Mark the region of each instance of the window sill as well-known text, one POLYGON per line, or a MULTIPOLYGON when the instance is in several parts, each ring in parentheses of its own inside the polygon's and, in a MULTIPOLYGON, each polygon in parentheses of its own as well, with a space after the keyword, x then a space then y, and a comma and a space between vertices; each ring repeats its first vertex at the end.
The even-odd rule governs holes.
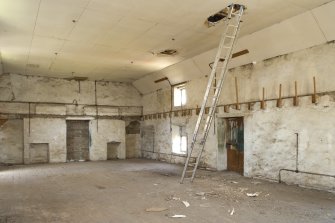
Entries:
POLYGON ((175 156, 183 157, 187 157, 187 153, 178 153, 172 152, 171 154, 175 156))

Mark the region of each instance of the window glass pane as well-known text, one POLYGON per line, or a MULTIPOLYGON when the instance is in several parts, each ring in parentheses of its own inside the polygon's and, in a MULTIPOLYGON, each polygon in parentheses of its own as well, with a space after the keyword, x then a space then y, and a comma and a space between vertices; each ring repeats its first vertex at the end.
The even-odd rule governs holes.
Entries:
POLYGON ((174 136, 172 142, 172 152, 175 153, 180 153, 180 146, 181 142, 180 140, 180 136, 174 136))
POLYGON ((185 105, 186 103, 186 89, 181 89, 181 101, 182 105, 185 105))
POLYGON ((180 152, 185 153, 186 153, 187 149, 187 137, 186 136, 182 136, 181 139, 181 145, 180 152))
POLYGON ((186 90, 184 86, 179 86, 174 87, 174 93, 173 91, 174 101, 174 106, 181 106, 186 104, 186 90))
POLYGON ((174 88, 174 106, 180 106, 181 104, 181 99, 182 101, 181 97, 182 97, 180 89, 176 88, 174 88))

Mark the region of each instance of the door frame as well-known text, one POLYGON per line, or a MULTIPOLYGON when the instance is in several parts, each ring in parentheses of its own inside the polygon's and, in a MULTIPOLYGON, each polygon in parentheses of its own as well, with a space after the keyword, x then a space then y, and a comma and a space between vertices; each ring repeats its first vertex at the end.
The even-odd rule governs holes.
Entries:
POLYGON ((90 161, 91 159, 90 149, 91 143, 91 136, 90 125, 92 120, 94 120, 94 118, 90 117, 68 117, 65 119, 66 127, 66 162, 68 162, 69 161, 68 156, 67 136, 68 132, 67 131, 67 125, 68 121, 87 121, 88 123, 88 159, 85 161, 90 161))

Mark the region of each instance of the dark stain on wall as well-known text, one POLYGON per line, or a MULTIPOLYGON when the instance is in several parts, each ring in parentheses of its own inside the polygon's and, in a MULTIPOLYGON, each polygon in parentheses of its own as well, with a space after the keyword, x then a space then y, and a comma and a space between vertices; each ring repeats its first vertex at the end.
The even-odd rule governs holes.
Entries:
POLYGON ((126 126, 126 134, 140 134, 140 122, 138 121, 132 121, 129 123, 130 124, 126 126))

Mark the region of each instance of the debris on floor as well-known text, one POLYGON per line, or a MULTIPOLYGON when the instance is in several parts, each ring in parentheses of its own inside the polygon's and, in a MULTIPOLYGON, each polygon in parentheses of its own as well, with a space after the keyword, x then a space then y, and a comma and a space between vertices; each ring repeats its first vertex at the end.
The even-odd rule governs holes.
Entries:
POLYGON ((178 201, 181 199, 178 197, 176 197, 172 195, 164 199, 167 201, 173 200, 178 201))
POLYGON ((254 193, 247 193, 246 195, 249 197, 255 197, 259 196, 260 192, 256 192, 254 193))
POLYGON ((182 201, 182 203, 186 206, 184 207, 189 207, 190 206, 189 202, 185 201, 182 201))
POLYGON ((149 212, 161 212, 167 210, 168 210, 168 208, 162 207, 150 207, 152 208, 148 208, 144 211, 149 212))
POLYGON ((257 181, 251 181, 251 184, 258 185, 256 184, 261 184, 261 182, 257 181))
POLYGON ((175 218, 186 218, 186 215, 179 214, 175 214, 175 215, 168 216, 168 217, 175 218))
POLYGON ((205 192, 197 192, 196 195, 199 196, 204 196, 205 194, 205 192))
POLYGON ((243 193, 244 193, 244 191, 248 190, 248 188, 239 188, 240 192, 243 193))
POLYGON ((230 183, 237 184, 239 183, 236 181, 230 181, 230 183))
POLYGON ((231 216, 234 215, 235 211, 235 209, 233 208, 230 214, 231 216))

